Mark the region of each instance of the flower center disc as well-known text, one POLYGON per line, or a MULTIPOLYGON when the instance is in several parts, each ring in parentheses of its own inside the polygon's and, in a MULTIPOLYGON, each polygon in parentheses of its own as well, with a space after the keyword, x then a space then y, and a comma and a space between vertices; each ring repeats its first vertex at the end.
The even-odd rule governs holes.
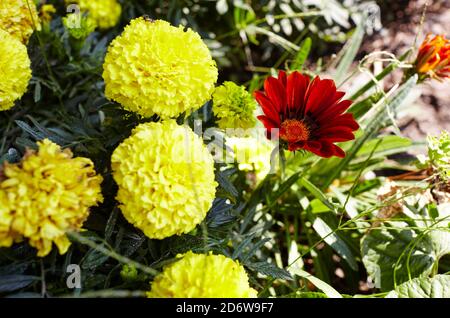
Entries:
POLYGON ((281 125, 280 134, 280 138, 290 143, 301 141, 305 141, 309 139, 310 133, 308 126, 302 121, 293 119, 289 119, 284 121, 281 125))

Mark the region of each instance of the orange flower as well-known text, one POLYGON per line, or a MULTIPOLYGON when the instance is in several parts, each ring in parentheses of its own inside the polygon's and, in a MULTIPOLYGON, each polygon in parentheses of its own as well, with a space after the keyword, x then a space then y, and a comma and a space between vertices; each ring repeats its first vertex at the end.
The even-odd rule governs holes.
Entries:
POLYGON ((423 74, 427 76, 438 78, 445 78, 450 77, 450 41, 443 36, 439 35, 433 37, 429 34, 422 44, 421 44, 415 64, 416 69, 419 74, 423 74))

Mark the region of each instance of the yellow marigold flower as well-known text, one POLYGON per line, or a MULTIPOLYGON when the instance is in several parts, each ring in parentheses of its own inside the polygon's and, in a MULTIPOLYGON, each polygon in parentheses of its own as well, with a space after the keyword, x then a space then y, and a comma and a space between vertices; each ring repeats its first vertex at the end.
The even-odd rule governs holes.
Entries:
POLYGON ((51 22, 53 13, 56 13, 56 8, 51 4, 45 4, 40 8, 39 15, 40 19, 43 24, 47 24, 51 22))
POLYGON ((28 40, 34 31, 34 29, 40 30, 41 28, 37 12, 36 6, 33 0, 0 0, 0 28, 6 31, 18 39, 24 44, 28 43, 28 40))
POLYGON ((121 204, 120 208, 127 220, 141 230, 150 238, 162 239, 177 234, 187 233, 194 229, 205 217, 212 204, 217 184, 215 180, 213 158, 201 139, 188 127, 180 126, 173 120, 168 120, 160 123, 147 123, 137 126, 130 137, 121 143, 114 152, 112 156, 112 162, 113 176, 119 187, 117 199, 121 204))
POLYGON ((24 238, 28 239, 30 245, 38 250, 37 256, 44 257, 51 251, 53 242, 58 247, 60 254, 64 254, 71 244, 66 235, 67 231, 72 230, 76 231, 80 229, 83 223, 88 216, 90 207, 102 202, 101 187, 102 177, 96 174, 93 163, 90 159, 80 157, 72 158, 72 152, 68 149, 62 151, 58 145, 46 139, 38 143, 39 147, 38 152, 28 151, 20 164, 11 164, 5 163, 0 173, 0 246, 8 247, 24 238))
POLYGON ((233 158, 238 164, 239 170, 245 171, 254 172, 256 177, 256 182, 262 181, 271 169, 271 155, 273 150, 273 146, 266 138, 244 137, 227 137, 226 142, 227 146, 230 147, 233 152, 233 158))
POLYGON ((220 86, 216 88, 213 94, 213 113, 218 119, 217 123, 219 127, 223 129, 232 128, 240 128, 245 129, 254 128, 256 121, 254 114, 257 104, 253 97, 247 91, 244 86, 239 86, 232 82, 227 81, 220 86))
POLYGON ((433 37, 429 34, 421 45, 415 63, 417 73, 433 77, 438 79, 450 77, 450 41, 443 36, 439 35, 433 37))
POLYGON ((196 254, 190 251, 183 255, 178 255, 179 260, 164 267, 163 272, 156 277, 151 286, 151 291, 146 294, 151 298, 257 298, 257 291, 250 287, 248 277, 242 265, 235 261, 222 255, 204 254, 196 254))
POLYGON ((127 110, 138 113, 146 118, 156 114, 163 118, 174 118, 182 113, 198 109, 211 97, 218 74, 218 70, 207 47, 200 38, 199 34, 190 29, 185 30, 183 26, 175 27, 164 21, 160 20, 152 21, 138 18, 131 21, 122 34, 113 41, 109 48, 105 59, 103 77, 105 81, 106 97, 119 103, 127 110))
POLYGON ((66 0, 66 3, 78 4, 82 13, 87 12, 90 19, 101 29, 108 29, 114 27, 118 22, 120 18, 122 12, 122 8, 120 4, 117 0, 66 0))
POLYGON ((0 29, 0 107, 0 111, 7 110, 14 106, 14 102, 22 97, 22 95, 26 92, 31 75, 30 62, 28 55, 26 46, 17 39, 5 31, 0 29))

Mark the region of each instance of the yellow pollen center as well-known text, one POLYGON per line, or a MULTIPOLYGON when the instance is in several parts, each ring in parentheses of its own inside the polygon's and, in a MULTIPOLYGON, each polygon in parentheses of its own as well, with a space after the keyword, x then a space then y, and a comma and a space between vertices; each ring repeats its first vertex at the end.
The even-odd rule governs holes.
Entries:
POLYGON ((280 138, 288 142, 293 143, 291 142, 306 141, 310 136, 310 132, 308 126, 302 121, 293 119, 289 119, 284 121, 281 125, 280 138))

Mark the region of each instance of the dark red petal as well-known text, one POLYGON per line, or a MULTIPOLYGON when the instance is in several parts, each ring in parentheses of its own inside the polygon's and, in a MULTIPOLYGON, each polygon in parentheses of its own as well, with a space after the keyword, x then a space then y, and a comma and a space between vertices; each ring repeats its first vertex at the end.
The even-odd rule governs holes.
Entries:
POLYGON ((326 100, 324 98, 323 100, 319 107, 317 107, 314 111, 315 114, 320 114, 339 102, 345 94, 344 92, 336 91, 334 95, 326 100))
POLYGON ((332 99, 332 103, 330 104, 334 104, 341 100, 345 95, 347 93, 340 91, 336 91, 336 92, 333 98, 332 99))
POLYGON ((329 108, 333 103, 333 99, 336 93, 336 87, 333 80, 326 79, 316 81, 314 86, 312 86, 306 103, 305 114, 310 112, 314 114, 314 113, 318 112, 319 113, 324 110, 329 108))
POLYGON ((321 142, 315 141, 310 141, 305 144, 304 150, 305 149, 319 156, 323 157, 328 158, 334 155, 334 149, 333 144, 325 141, 321 142))
POLYGON ((325 140, 331 142, 341 142, 351 140, 353 140, 355 137, 351 130, 349 128, 345 127, 333 127, 329 128, 321 129, 319 131, 315 132, 316 138, 320 139, 321 140, 325 140))
POLYGON ((352 101, 348 100, 343 100, 338 103, 333 105, 328 109, 326 109, 319 114, 314 114, 315 116, 314 117, 319 124, 324 124, 328 122, 336 117, 340 115, 349 108, 352 103, 352 101))
POLYGON ((288 150, 291 151, 296 151, 304 148, 305 142, 303 141, 298 141, 300 142, 290 143, 288 145, 288 150))
POLYGON ((334 151, 334 155, 340 158, 344 158, 346 154, 345 153, 341 148, 335 145, 333 145, 334 151))
POLYGON ((285 72, 281 70, 280 70, 278 74, 278 79, 285 88, 287 84, 287 77, 285 72))
POLYGON ((304 115, 303 111, 304 105, 304 98, 309 82, 309 78, 296 71, 289 75, 287 79, 287 102, 290 113, 294 116, 303 117, 304 115))
POLYGON ((261 121, 265 127, 266 129, 266 135, 268 139, 274 139, 278 138, 278 125, 270 119, 270 118, 263 115, 259 115, 261 116, 257 116, 257 119, 261 121))
POLYGON ((280 116, 272 102, 266 95, 260 91, 256 91, 255 93, 254 91, 254 96, 257 101, 261 107, 265 115, 278 124, 280 124, 280 116))
POLYGON ((265 92, 267 96, 272 102, 275 107, 276 111, 279 113, 285 113, 286 101, 286 92, 285 88, 281 82, 273 77, 270 77, 265 80, 264 86, 265 92))
POLYGON ((331 120, 320 125, 320 128, 339 127, 347 127, 354 131, 359 129, 359 124, 354 120, 353 116, 354 115, 350 113, 346 113, 334 118, 331 120))

